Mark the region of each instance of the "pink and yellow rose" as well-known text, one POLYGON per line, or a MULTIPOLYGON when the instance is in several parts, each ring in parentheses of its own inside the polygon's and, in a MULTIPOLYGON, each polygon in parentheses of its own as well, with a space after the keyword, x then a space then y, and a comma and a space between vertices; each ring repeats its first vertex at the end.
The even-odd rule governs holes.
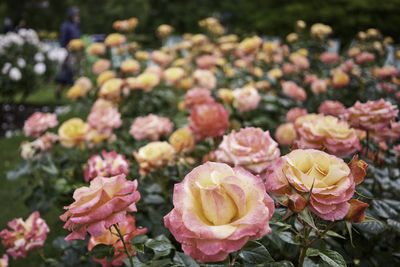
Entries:
POLYGON ((272 200, 266 193, 260 178, 255 176, 241 168, 232 168, 225 164, 208 162, 195 168, 186 176, 182 182, 175 185, 173 197, 174 209, 164 217, 164 223, 178 242, 182 243, 182 248, 185 253, 197 261, 202 262, 214 262, 224 260, 230 253, 238 250, 244 246, 249 239, 258 239, 268 234, 271 230, 268 223, 274 211, 274 204, 272 200))

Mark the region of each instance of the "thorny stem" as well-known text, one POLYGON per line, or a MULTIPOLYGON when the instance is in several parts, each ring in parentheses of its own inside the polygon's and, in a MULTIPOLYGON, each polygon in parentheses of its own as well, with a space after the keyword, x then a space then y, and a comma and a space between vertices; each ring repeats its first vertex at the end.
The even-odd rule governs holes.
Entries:
POLYGON ((113 225, 116 230, 121 241, 124 247, 125 253, 127 254, 130 264, 131 267, 134 267, 132 256, 129 251, 126 245, 124 238, 119 229, 117 225, 115 224, 113 225))
POLYGON ((329 230, 333 228, 336 223, 337 222, 332 222, 323 230, 325 231, 319 232, 318 231, 317 236, 310 241, 308 239, 310 233, 312 229, 308 226, 306 224, 305 228, 304 233, 305 231, 304 238, 304 239, 301 245, 301 249, 298 263, 298 267, 303 267, 304 262, 306 255, 306 253, 309 247, 324 236, 329 230))

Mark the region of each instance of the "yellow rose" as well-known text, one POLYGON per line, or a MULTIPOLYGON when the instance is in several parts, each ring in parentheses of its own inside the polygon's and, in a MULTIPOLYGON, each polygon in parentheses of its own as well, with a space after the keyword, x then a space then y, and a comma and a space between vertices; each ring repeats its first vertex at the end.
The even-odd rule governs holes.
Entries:
POLYGON ((282 78, 283 74, 282 70, 278 68, 273 68, 275 69, 270 69, 272 70, 268 71, 268 76, 272 78, 277 79, 282 78))
POLYGON ((105 49, 106 49, 104 44, 102 43, 92 43, 87 49, 87 53, 91 55, 97 56, 102 55, 105 53, 105 49))
POLYGON ((289 44, 290 43, 294 42, 298 40, 298 36, 297 33, 291 33, 286 36, 286 40, 289 44))
POLYGON ((113 34, 109 34, 106 38, 105 41, 104 41, 107 46, 113 47, 122 45, 126 40, 126 37, 124 35, 117 33, 111 33, 113 34))
POLYGON ((67 93, 66 97, 72 100, 76 100, 76 99, 84 97, 87 91, 82 89, 82 87, 78 85, 73 85, 67 92, 67 93))
POLYGON ((113 101, 119 101, 120 97, 121 89, 123 82, 123 80, 118 78, 113 78, 111 79, 106 81, 101 87, 98 93, 99 97, 107 99, 113 101))
POLYGON ((189 128, 180 128, 173 132, 169 138, 169 142, 173 147, 177 153, 189 153, 194 150, 195 144, 195 140, 194 136, 192 132, 189 128))
POLYGON ((122 63, 120 67, 120 68, 123 73, 127 73, 131 74, 136 73, 140 71, 140 66, 139 62, 133 59, 130 59, 123 62, 122 63))
POLYGON ((58 130, 58 136, 59 134, 61 144, 65 147, 71 147, 76 146, 80 144, 84 141, 89 130, 89 125, 79 118, 73 118, 66 121, 62 124, 58 130))
POLYGON ((144 146, 139 149, 138 152, 133 152, 133 154, 140 167, 140 174, 146 174, 151 170, 160 168, 168 164, 173 162, 175 157, 175 151, 173 147, 167 142, 163 142, 157 141, 155 142, 151 142, 144 146))
POLYGON ((107 81, 111 79, 116 77, 116 76, 115 72, 111 71, 105 71, 101 73, 97 78, 97 84, 99 87, 101 86, 107 81))
POLYGON ((80 39, 73 39, 68 43, 67 47, 69 51, 79 51, 83 49, 85 45, 85 43, 80 39))
POLYGON ((137 51, 135 54, 136 59, 141 60, 147 60, 149 57, 149 53, 145 51, 137 51))
POLYGON ((230 104, 232 103, 234 98, 232 90, 224 88, 220 88, 217 93, 217 97, 222 100, 225 104, 230 104))

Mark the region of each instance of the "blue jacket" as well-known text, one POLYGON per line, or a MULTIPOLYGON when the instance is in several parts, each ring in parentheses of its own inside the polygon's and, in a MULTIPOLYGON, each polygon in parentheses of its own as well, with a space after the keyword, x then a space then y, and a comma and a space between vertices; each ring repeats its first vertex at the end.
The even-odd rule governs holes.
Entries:
POLYGON ((70 40, 75 39, 79 39, 81 36, 81 32, 79 26, 79 24, 68 20, 69 21, 65 21, 61 26, 60 33, 60 45, 65 48, 68 44, 70 40))

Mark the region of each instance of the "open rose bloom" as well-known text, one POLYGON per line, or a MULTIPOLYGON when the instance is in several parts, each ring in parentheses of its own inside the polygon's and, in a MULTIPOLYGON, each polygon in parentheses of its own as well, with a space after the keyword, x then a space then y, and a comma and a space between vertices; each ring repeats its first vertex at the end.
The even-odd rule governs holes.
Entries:
POLYGON ((312 118, 312 114, 301 117, 296 120, 295 124, 297 124, 297 130, 299 137, 297 144, 298 144, 299 148, 305 148, 326 149, 329 153, 340 156, 349 155, 361 149, 361 146, 355 129, 349 127, 346 121, 341 121, 337 118, 332 116, 327 116, 317 115, 312 118), (303 117, 308 120, 300 124, 299 121, 303 121, 303 117))
POLYGON ((272 200, 266 193, 261 179, 239 167, 233 168, 225 164, 208 162, 195 168, 186 176, 182 182, 175 185, 173 196, 174 209, 164 217, 164 223, 178 242, 182 243, 182 248, 185 253, 197 261, 202 262, 214 262, 224 260, 230 253, 238 250, 244 246, 249 239, 261 238, 270 232, 269 221, 274 211, 274 204, 272 200))
POLYGON ((140 117, 136 118, 130 128, 130 133, 135 140, 139 140, 148 139, 152 141, 156 141, 160 139, 160 137, 165 136, 172 132, 174 125, 169 118, 163 117, 158 116, 153 114, 150 114, 144 117, 140 117))
POLYGON ((126 159, 124 155, 118 154, 114 151, 110 152, 102 151, 101 155, 92 155, 88 161, 88 166, 85 171, 84 176, 86 182, 99 176, 105 176, 103 177, 113 176, 121 174, 127 175, 129 172, 129 163, 126 159))
POLYGON ((270 136, 268 131, 265 132, 259 128, 248 127, 240 130, 239 132, 233 131, 228 135, 224 136, 223 140, 219 147, 215 152, 216 158, 219 162, 223 162, 235 166, 240 166, 255 174, 260 174, 275 163, 275 162, 280 155, 280 151, 277 144, 270 136))
POLYGON ((321 218, 326 220, 333 221, 343 219, 349 211, 351 205, 348 202, 352 197, 355 191, 355 185, 361 183, 365 175, 366 164, 359 164, 353 161, 348 165, 341 159, 337 157, 318 150, 308 149, 307 150, 297 149, 282 157, 278 160, 275 166, 269 169, 265 177, 265 184, 267 192, 285 198, 290 197, 293 193, 291 189, 304 197, 308 194, 310 194, 307 206, 309 210, 321 218))
POLYGON ((26 257, 27 252, 33 250, 37 249, 43 246, 49 231, 49 228, 45 221, 41 218, 39 212, 35 211, 25 221, 20 218, 17 218, 8 223, 8 225, 12 230, 5 229, 0 232, 0 237, 2 241, 3 246, 7 249, 7 253, 15 259, 21 257, 26 257))
POLYGON ((103 177, 99 176, 90 182, 90 187, 82 187, 76 190, 73 195, 75 201, 70 205, 63 208, 67 210, 60 218, 65 222, 64 228, 73 232, 64 239, 68 241, 76 239, 85 239, 87 231, 94 237, 102 235, 104 231, 113 225, 125 220, 126 212, 132 212, 136 211, 136 203, 140 198, 140 193, 136 190, 138 184, 136 180, 132 181, 126 180, 125 175, 121 174, 113 177, 103 177))
POLYGON ((25 122, 23 128, 26 136, 38 137, 49 128, 52 128, 58 125, 57 117, 56 114, 48 113, 36 112, 30 116, 25 122))

